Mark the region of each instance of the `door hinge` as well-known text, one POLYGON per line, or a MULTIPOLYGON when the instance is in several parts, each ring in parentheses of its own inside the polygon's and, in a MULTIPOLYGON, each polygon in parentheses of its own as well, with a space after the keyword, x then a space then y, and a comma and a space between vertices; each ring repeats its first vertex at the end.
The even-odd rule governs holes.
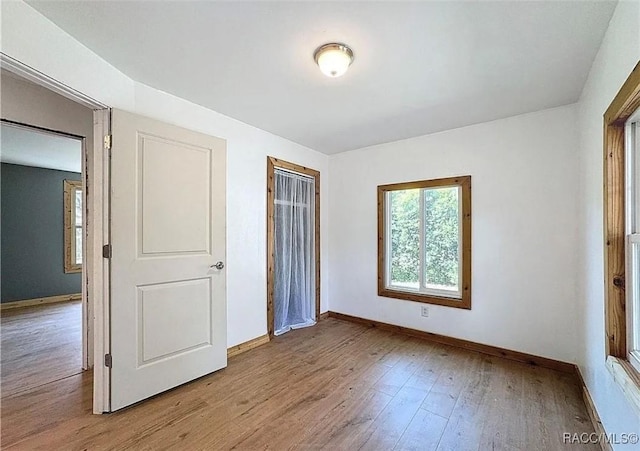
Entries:
POLYGON ((109 244, 107 244, 103 246, 103 258, 107 258, 108 259, 112 258, 112 246, 109 244))
POLYGON ((105 354, 104 359, 104 363, 105 367, 110 368, 112 368, 112 355, 110 354, 105 354))
POLYGON ((108 150, 112 149, 111 148, 112 140, 112 135, 105 135, 104 138, 104 148, 108 150))

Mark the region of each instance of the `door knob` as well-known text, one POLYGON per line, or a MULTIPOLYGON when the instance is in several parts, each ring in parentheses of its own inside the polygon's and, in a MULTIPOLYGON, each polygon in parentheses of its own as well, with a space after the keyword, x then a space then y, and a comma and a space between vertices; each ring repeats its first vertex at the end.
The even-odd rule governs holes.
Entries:
POLYGON ((216 268, 214 269, 222 270, 224 267, 225 266, 223 262, 222 261, 218 261, 216 264, 210 266, 211 270, 212 269, 216 268))

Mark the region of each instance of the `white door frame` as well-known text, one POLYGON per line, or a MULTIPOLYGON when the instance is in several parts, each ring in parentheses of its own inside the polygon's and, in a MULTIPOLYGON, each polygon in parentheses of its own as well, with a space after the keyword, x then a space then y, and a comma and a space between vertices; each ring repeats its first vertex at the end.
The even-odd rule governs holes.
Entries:
POLYGON ((94 368, 93 412, 99 414, 110 411, 110 370, 105 364, 105 355, 110 353, 109 293, 110 269, 109 258, 103 258, 103 245, 110 242, 109 220, 110 216, 110 175, 109 152, 105 137, 110 134, 110 111, 108 106, 21 62, 5 54, 0 51, 0 67, 25 79, 48 89, 94 111, 94 142, 90 150, 85 138, 84 180, 83 186, 87 187, 87 216, 91 219, 86 226, 85 264, 83 266, 83 301, 88 305, 86 322, 87 332, 87 357, 82 365, 94 368), (86 302, 87 298, 94 302, 86 302))

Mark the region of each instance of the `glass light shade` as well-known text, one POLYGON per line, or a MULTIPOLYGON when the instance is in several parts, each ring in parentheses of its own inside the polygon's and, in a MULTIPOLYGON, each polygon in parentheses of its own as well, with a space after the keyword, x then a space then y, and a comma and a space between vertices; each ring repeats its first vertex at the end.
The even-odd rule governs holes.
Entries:
POLYGON ((326 44, 318 49, 315 53, 315 59, 321 71, 326 75, 333 78, 341 76, 346 72, 353 60, 353 52, 346 46, 342 44, 326 44))

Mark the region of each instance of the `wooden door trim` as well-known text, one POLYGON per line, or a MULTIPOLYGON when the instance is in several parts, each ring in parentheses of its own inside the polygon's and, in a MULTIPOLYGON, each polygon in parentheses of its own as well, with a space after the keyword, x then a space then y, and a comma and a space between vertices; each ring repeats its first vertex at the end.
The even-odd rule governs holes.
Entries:
POLYGON ((633 70, 604 114, 604 222, 604 269, 605 303, 606 354, 626 360, 627 344, 625 281, 625 135, 625 124, 634 111, 640 107, 640 62, 633 70))
POLYGON ((321 277, 320 260, 320 172, 316 170, 272 157, 267 157, 267 327, 269 339, 274 336, 274 282, 275 260, 274 251, 275 227, 274 216, 275 182, 274 176, 276 168, 288 170, 313 177, 315 181, 315 217, 314 221, 315 245, 315 305, 316 321, 320 320, 320 283, 321 277))

